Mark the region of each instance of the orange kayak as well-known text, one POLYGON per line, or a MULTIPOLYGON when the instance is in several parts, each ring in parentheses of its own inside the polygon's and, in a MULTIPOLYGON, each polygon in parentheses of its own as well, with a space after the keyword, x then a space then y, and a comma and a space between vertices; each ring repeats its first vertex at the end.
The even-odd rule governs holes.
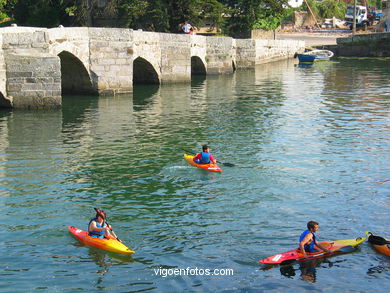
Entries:
POLYGON ((194 156, 186 154, 184 154, 184 158, 185 158, 187 162, 193 166, 209 171, 214 172, 222 172, 222 169, 216 164, 211 164, 213 163, 207 164, 198 164, 193 161, 194 156))
POLYGON ((125 245, 121 242, 114 238, 106 239, 108 238, 97 238, 89 236, 87 231, 82 230, 69 225, 68 227, 69 232, 77 239, 81 242, 89 246, 108 251, 125 255, 130 255, 136 252, 131 250, 125 245))
POLYGON ((331 252, 326 252, 322 251, 313 253, 307 253, 307 257, 305 258, 298 248, 285 252, 274 255, 261 260, 258 262, 265 264, 273 264, 271 265, 280 264, 289 264, 295 262, 307 261, 309 260, 331 256, 337 254, 346 253, 354 251, 356 247, 366 239, 365 237, 361 237, 354 239, 341 240, 318 242, 323 246, 331 252))
POLYGON ((367 231, 368 241, 373 247, 376 251, 380 253, 385 255, 390 256, 390 240, 379 236, 373 235, 372 233, 368 232, 367 231))

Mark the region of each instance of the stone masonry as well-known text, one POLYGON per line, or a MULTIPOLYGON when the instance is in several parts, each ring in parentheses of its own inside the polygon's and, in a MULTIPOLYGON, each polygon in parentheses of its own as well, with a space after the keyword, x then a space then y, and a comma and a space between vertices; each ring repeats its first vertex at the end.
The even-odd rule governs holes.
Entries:
POLYGON ((111 28, 54 28, 50 29, 23 27, 0 28, 0 106, 19 108, 52 108, 61 107, 61 94, 92 94, 109 95, 132 91, 133 83, 156 83, 190 82, 192 73, 218 74, 231 73, 237 68, 252 67, 260 63, 276 59, 292 57, 294 53, 304 50, 304 42, 260 39, 238 40, 227 37, 210 37, 191 35, 148 32, 138 30, 111 28))

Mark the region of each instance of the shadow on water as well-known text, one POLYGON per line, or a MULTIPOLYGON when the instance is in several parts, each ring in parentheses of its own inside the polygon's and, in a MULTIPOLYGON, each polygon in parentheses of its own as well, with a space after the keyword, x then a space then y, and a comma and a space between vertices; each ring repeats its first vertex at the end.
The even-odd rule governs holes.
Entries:
POLYGON ((153 97, 159 90, 160 86, 158 85, 153 85, 147 84, 149 85, 134 85, 133 90, 133 95, 134 111, 139 111, 144 109, 144 106, 148 106, 149 104, 153 103, 153 97))
MULTIPOLYGON (((282 276, 289 278, 295 278, 299 273, 299 278, 307 282, 311 283, 315 283, 317 279, 317 275, 318 273, 317 268, 322 267, 323 269, 325 264, 328 269, 332 267, 334 263, 326 259, 316 259, 308 261, 302 262, 298 264, 280 265, 279 269, 282 276), (300 266, 297 269, 296 266, 300 266)), ((266 265, 260 270, 266 271, 270 270, 276 266, 266 265)))
POLYGON ((98 107, 98 102, 99 98, 96 96, 92 96, 70 95, 64 95, 62 99, 63 126, 70 123, 74 123, 80 121, 80 119, 84 117, 85 113, 88 109, 93 109, 98 107))
POLYGON ((193 75, 191 79, 191 87, 195 87, 202 86, 204 85, 206 80, 206 76, 204 75, 193 75))
POLYGON ((296 273, 299 269, 300 273, 300 279, 310 283, 315 283, 317 279, 317 268, 321 266, 321 264, 328 264, 328 268, 332 267, 333 263, 326 259, 313 259, 315 260, 307 261, 299 263, 299 268, 295 269, 293 265, 290 265, 280 266, 280 274, 288 278, 292 278, 296 276, 296 273))

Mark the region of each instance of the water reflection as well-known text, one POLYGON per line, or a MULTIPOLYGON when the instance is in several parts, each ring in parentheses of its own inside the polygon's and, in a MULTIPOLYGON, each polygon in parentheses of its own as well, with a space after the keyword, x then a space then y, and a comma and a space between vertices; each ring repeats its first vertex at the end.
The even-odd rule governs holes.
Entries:
POLYGON ((329 269, 333 266, 332 262, 326 259, 316 259, 308 261, 298 263, 299 267, 300 268, 296 269, 295 269, 294 265, 285 265, 280 266, 280 274, 288 278, 294 278, 296 275, 296 271, 300 270, 300 279, 310 283, 315 283, 317 279, 317 276, 318 272, 317 268, 321 267, 324 268, 324 267, 325 266, 321 264, 327 264, 329 269))

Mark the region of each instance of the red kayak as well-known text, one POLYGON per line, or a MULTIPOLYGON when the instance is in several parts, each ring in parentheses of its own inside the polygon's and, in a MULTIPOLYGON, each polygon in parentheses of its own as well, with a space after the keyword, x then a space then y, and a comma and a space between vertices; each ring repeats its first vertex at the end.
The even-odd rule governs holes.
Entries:
POLYGON ((271 256, 261 260, 258 262, 265 264, 270 264, 274 265, 279 264, 289 264, 294 262, 298 262, 310 260, 320 258, 326 257, 337 254, 346 253, 354 251, 359 244, 365 241, 366 237, 361 237, 354 239, 340 240, 320 242, 319 243, 331 252, 326 252, 322 251, 313 253, 307 253, 307 257, 305 258, 298 248, 271 256))

